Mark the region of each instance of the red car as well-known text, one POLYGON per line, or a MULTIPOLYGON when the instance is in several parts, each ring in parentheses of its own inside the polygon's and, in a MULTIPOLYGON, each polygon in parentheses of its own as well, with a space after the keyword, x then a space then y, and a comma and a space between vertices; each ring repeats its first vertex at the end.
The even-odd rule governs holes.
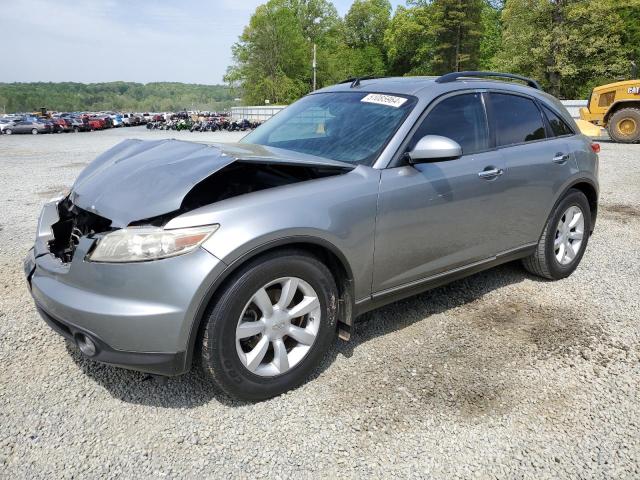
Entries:
POLYGON ((68 132, 72 130, 72 126, 70 121, 68 119, 62 118, 55 118, 50 120, 55 124, 56 128, 54 129, 59 132, 61 131, 64 132, 68 132))
POLYGON ((101 130, 105 128, 106 128, 106 123, 104 119, 96 117, 90 117, 88 120, 89 129, 93 131, 94 130, 101 130))

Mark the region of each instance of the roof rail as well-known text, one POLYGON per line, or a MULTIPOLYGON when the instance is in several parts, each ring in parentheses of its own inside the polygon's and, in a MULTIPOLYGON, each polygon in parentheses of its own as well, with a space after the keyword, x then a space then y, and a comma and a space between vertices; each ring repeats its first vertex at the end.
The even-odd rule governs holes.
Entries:
POLYGON ((447 83, 452 82, 461 78, 485 78, 490 77, 512 79, 523 81, 530 87, 535 89, 542 90, 538 82, 532 79, 523 76, 507 73, 480 71, 464 71, 460 72, 453 72, 441 76, 435 80, 438 83, 447 83))

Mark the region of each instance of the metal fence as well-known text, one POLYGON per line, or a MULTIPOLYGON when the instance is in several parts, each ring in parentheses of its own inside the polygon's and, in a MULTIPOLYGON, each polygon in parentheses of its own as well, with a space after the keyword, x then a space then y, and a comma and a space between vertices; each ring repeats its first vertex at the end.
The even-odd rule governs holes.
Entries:
MULTIPOLYGON (((279 112, 287 106, 280 105, 266 105, 264 106, 257 106, 235 107, 231 107, 231 116, 233 120, 239 121, 243 119, 258 122, 264 122, 279 112)), ((567 109, 573 118, 579 118, 579 108, 587 106, 587 100, 563 100, 562 103, 567 109)))
POLYGON ((569 112, 574 119, 579 118, 579 109, 582 107, 586 107, 588 102, 587 100, 563 100, 562 103, 569 112))
POLYGON ((231 108, 231 116, 233 120, 238 121, 245 119, 256 122, 264 122, 279 112, 287 106, 279 105, 266 105, 264 106, 256 106, 234 107, 231 108))

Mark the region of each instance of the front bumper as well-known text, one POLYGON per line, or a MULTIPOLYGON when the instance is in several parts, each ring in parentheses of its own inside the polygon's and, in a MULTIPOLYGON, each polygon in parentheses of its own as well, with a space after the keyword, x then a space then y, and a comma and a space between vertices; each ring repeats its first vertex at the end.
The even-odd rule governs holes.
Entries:
POLYGON ((595 114, 591 113, 587 107, 581 107, 579 110, 579 118, 584 121, 591 122, 597 125, 602 125, 602 114, 595 114))
POLYGON ((25 275, 38 310, 42 317, 55 331, 76 344, 88 336, 95 345, 95 354, 89 357, 102 362, 161 375, 177 375, 187 371, 189 340, 196 316, 210 286, 225 268, 223 262, 201 248, 187 254, 157 261, 123 264, 94 263, 84 260, 94 241, 86 237, 82 238, 70 263, 64 263, 49 252, 48 241, 52 238, 51 225, 58 220, 56 201, 45 205, 40 218, 36 242, 24 262, 25 275))

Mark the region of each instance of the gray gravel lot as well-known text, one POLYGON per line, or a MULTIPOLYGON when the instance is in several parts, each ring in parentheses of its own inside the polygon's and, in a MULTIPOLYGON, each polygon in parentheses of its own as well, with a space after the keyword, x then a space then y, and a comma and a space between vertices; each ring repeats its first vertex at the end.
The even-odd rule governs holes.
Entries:
POLYGON ((235 403, 204 384, 196 372, 160 385, 140 374, 86 361, 73 351, 38 318, 23 279, 21 260, 31 245, 41 204, 71 183, 84 164, 125 137, 153 138, 168 136, 199 141, 235 141, 241 134, 161 132, 135 128, 80 134, 0 136, 0 477, 9 478, 305 477, 556 478, 640 478, 640 145, 601 144, 601 213, 582 264, 571 278, 552 284, 527 275, 517 264, 503 266, 370 313, 358 325, 351 343, 337 341, 314 379, 295 391, 257 405, 235 403))

